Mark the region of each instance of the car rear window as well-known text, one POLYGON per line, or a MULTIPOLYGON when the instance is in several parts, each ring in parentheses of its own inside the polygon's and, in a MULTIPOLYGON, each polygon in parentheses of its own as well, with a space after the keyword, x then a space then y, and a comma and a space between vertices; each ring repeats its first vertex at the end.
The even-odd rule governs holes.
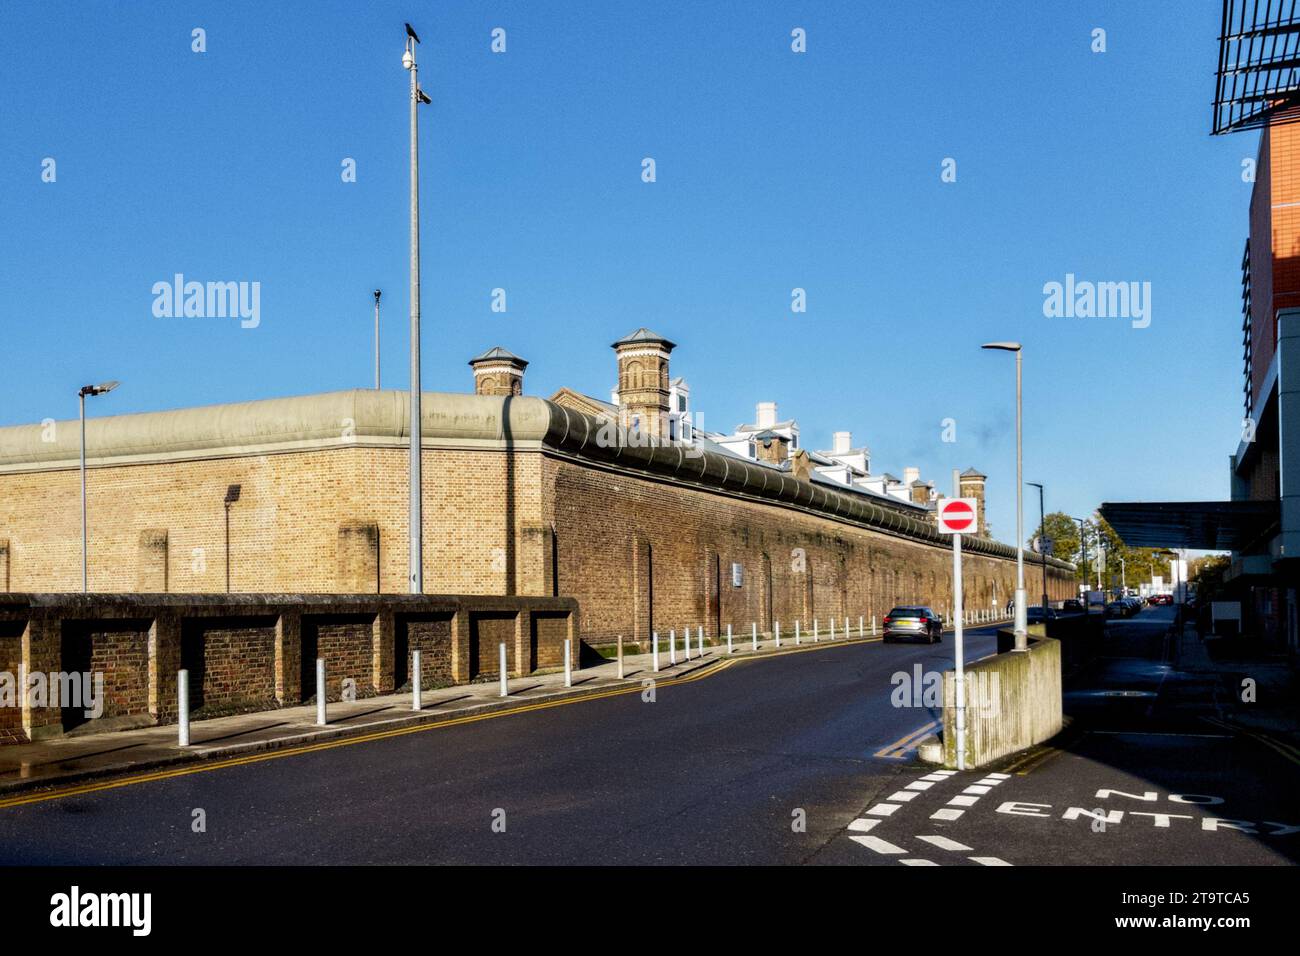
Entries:
POLYGON ((924 608, 914 607, 897 607, 890 611, 890 616, 923 616, 924 612, 924 608))

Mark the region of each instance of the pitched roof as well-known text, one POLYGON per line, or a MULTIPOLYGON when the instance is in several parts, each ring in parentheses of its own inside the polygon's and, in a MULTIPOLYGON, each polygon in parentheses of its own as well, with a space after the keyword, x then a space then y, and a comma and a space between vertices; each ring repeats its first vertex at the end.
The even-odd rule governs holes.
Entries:
POLYGON ((675 343, 645 327, 641 327, 613 343, 612 347, 631 344, 662 344, 670 350, 675 348, 675 343))
POLYGON ((469 364, 473 365, 479 362, 490 361, 507 361, 516 363, 525 366, 529 363, 498 345, 469 360, 469 364))
POLYGON ((969 477, 986 478, 987 476, 972 467, 970 467, 961 473, 961 477, 969 477))

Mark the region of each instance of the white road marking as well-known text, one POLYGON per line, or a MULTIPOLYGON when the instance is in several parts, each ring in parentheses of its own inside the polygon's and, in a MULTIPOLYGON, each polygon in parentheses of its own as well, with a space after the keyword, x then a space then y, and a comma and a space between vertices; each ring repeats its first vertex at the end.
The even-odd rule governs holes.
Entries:
POLYGON ((848 830, 858 832, 864 833, 868 832, 881 822, 880 820, 870 820, 862 818, 857 818, 848 825, 848 830))
POLYGON ((983 795, 988 793, 993 788, 990 786, 973 785, 966 788, 962 791, 965 794, 983 795))
POLYGON ((978 800, 979 796, 967 796, 959 795, 951 798, 948 802, 949 805, 967 807, 974 805, 978 800))
POLYGON ((946 777, 937 773, 933 773, 921 777, 919 780, 933 782, 941 782, 946 779, 946 777))
POLYGON ((970 860, 985 866, 1012 866, 1012 864, 995 857, 975 856, 971 856, 970 860))
POLYGON ((900 805, 885 803, 880 803, 867 810, 866 813, 873 816, 889 816, 899 809, 900 805))
POLYGON ((953 776, 958 772, 955 770, 938 770, 933 772, 934 774, 943 777, 953 776))
POLYGON ((1010 779, 1010 775, 1002 773, 990 773, 987 775, 988 779, 999 780, 999 781, 1003 780, 1010 779))
POLYGON ((909 792, 907 791, 898 791, 886 798, 891 801, 907 802, 910 801, 919 795, 916 791, 909 792))
POLYGON ((973 848, 970 847, 940 835, 918 835, 917 839, 927 842, 941 849, 954 852, 973 852, 973 848))
POLYGON ((909 859, 903 859, 899 861, 901 864, 911 866, 938 866, 938 864, 926 859, 918 858, 911 858, 909 859))
POLYGON ((905 788, 906 790, 919 791, 927 790, 933 786, 934 782, 928 782, 922 779, 909 784, 905 788))
POLYGON ((852 835, 851 839, 860 844, 878 853, 886 855, 902 855, 906 853, 905 850, 877 837, 852 835))
POLYGON ((941 808, 931 815, 930 819, 947 820, 956 820, 964 814, 965 810, 950 808, 941 808))

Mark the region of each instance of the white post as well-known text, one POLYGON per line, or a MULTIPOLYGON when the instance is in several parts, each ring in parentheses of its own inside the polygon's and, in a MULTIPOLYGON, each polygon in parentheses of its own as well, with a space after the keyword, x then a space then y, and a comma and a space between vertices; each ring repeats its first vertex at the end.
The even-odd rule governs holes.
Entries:
POLYGON ((568 688, 572 687, 571 644, 571 640, 566 638, 564 644, 564 664, 565 682, 564 686, 568 688))
POLYGON ((752 627, 752 650, 757 652, 758 646, 756 622, 752 622, 751 629, 752 627))
POLYGON ((953 556, 954 618, 956 623, 954 643, 955 657, 955 685, 957 770, 966 770, 966 726, 964 672, 964 646, 962 592, 962 569, 961 534, 956 532, 953 536, 953 556))
POLYGON ((728 655, 734 653, 732 641, 732 625, 728 622, 727 629, 727 635, 728 655))
POLYGON ((774 629, 775 647, 779 649, 780 647, 780 626, 779 621, 774 623, 774 629))
POLYGON ((189 675, 186 669, 178 670, 177 683, 178 707, 178 744, 182 747, 190 746, 189 701, 189 675))
POLYGON ((324 658, 318 657, 316 661, 316 706, 317 716, 316 721, 317 725, 323 726, 327 724, 326 703, 326 670, 324 658))
POLYGON ((801 645, 801 633, 800 626, 801 622, 797 619, 796 619, 794 627, 795 641, 796 645, 801 645))
POLYGON ((691 640, 690 638, 691 630, 690 626, 687 626, 684 631, 684 648, 685 660, 688 661, 691 659, 691 640))
POLYGON ((704 628, 702 625, 697 628, 698 656, 702 659, 705 653, 704 646, 705 633, 704 632, 704 628))
POLYGON ((421 652, 415 649, 412 653, 412 711, 418 711, 422 709, 421 668, 421 652))
POLYGON ((658 672, 660 668, 659 661, 659 640, 657 632, 653 632, 652 639, 653 667, 653 672, 658 672))
POLYGON ((864 622, 864 617, 860 615, 859 620, 859 637, 860 639, 865 637, 864 622))
POLYGON ((829 639, 834 642, 835 638, 835 619, 833 616, 830 620, 830 628, 829 639))
POLYGON ((817 641, 819 640, 819 621, 815 617, 814 622, 814 640, 817 641))
POLYGON ((617 657, 618 679, 624 679, 624 660, 623 637, 620 633, 618 638, 617 653, 617 657))
POLYGON ((675 667, 676 661, 675 629, 670 629, 670 665, 675 667))
POLYGON ((877 633, 877 627, 876 616, 873 614, 871 618, 872 622, 872 632, 873 638, 877 633))
POLYGON ((850 620, 846 616, 844 624, 844 636, 846 640, 851 636, 850 624, 850 620))
MULTIPOLYGON (((499 643, 499 696, 503 698, 508 696, 507 648, 505 642, 499 643)), ((566 652, 567 650, 567 640, 566 642, 566 652)))

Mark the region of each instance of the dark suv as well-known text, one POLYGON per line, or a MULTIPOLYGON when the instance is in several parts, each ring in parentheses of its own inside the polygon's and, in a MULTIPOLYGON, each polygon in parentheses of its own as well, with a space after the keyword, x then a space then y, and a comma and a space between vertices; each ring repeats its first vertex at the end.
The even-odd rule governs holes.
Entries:
POLYGON ((934 611, 925 606, 901 606, 893 608, 884 619, 883 642, 889 642, 896 639, 919 640, 933 643, 941 640, 943 626, 942 621, 934 611))

